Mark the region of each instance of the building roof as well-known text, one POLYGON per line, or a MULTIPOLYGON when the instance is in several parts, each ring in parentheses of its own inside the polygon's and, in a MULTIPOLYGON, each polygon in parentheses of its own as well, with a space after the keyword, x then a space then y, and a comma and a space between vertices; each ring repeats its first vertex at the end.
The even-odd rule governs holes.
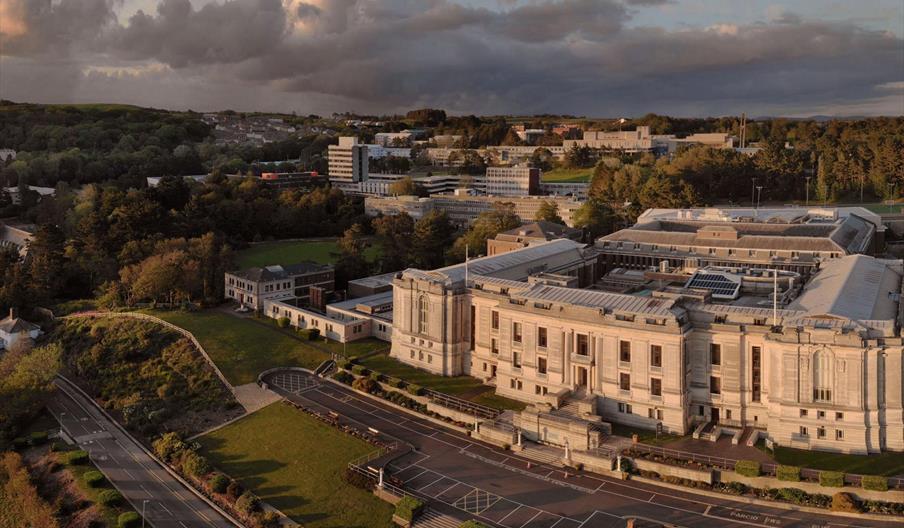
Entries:
POLYGON ((899 263, 894 270, 890 262, 861 255, 852 255, 826 262, 822 268, 809 282, 801 295, 790 304, 788 308, 794 310, 803 310, 810 316, 823 316, 859 320, 894 320, 897 315, 897 303, 895 294, 901 294, 902 275, 899 263))
POLYGON ((39 326, 17 317, 8 316, 0 321, 0 332, 8 334, 12 334, 35 331, 36 330, 41 330, 39 326))
POLYGON ((348 281, 349 285, 354 284, 369 288, 377 288, 382 286, 391 285, 394 278, 400 272, 391 272, 383 274, 356 279, 348 281))
POLYGON ((562 238, 572 238, 582 234, 581 229, 571 228, 564 225, 548 221, 543 220, 530 223, 526 223, 519 227, 507 231, 501 232, 496 236, 496 240, 515 240, 520 241, 524 239, 552 240, 562 238))
POLYGON ((658 298, 605 292, 601 291, 552 286, 543 284, 536 284, 517 296, 526 300, 539 301, 547 301, 610 311, 662 316, 673 316, 678 315, 672 310, 675 305, 675 301, 671 299, 658 298))
POLYGON ((306 261, 286 266, 274 265, 263 267, 256 267, 230 272, 230 274, 250 281, 259 282, 265 282, 289 278, 300 275, 330 270, 334 267, 329 264, 321 264, 310 261, 306 261))

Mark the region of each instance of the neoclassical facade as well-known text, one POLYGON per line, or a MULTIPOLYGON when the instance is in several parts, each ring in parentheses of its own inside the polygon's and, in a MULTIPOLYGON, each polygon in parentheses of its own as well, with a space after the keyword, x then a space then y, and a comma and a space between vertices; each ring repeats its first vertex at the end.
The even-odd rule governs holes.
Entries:
POLYGON ((781 446, 862 454, 904 449, 904 388, 902 384, 902 263, 855 254, 830 260, 805 281, 795 282, 793 273, 774 277, 774 290, 768 289, 769 278, 736 269, 738 287, 733 300, 715 300, 713 292, 680 284, 684 277, 675 269, 672 281, 658 277, 643 289, 623 294, 594 288, 600 252, 570 240, 558 240, 434 271, 406 270, 394 279, 392 355, 405 363, 447 376, 467 374, 493 384, 500 395, 532 403, 558 405, 568 398, 593 399, 603 420, 688 435, 701 423, 758 430, 781 446))

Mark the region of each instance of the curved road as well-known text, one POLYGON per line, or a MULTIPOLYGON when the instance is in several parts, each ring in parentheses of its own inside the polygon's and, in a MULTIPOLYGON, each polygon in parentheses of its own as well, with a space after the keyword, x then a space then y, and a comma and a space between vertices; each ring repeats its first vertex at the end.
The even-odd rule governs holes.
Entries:
POLYGON ((434 509, 461 519, 477 518, 486 523, 505 528, 606 528, 625 525, 625 519, 631 517, 655 523, 689 527, 771 528, 902 527, 896 519, 884 521, 819 514, 748 504, 730 498, 716 498, 633 481, 624 481, 596 474, 582 473, 565 477, 562 468, 529 460, 512 453, 473 440, 469 437, 361 396, 344 386, 296 370, 269 373, 263 379, 276 393, 304 406, 339 413, 342 422, 360 428, 375 428, 386 439, 411 444, 417 449, 400 457, 387 466, 388 474, 402 481, 406 490, 429 500, 434 509))
POLYGON ((141 445, 104 415, 94 402, 66 381, 58 378, 56 382, 58 389, 48 407, 63 429, 81 448, 89 452, 91 460, 140 513, 144 504, 146 519, 150 525, 159 528, 235 528, 235 524, 204 501, 164 469, 142 449, 141 445))

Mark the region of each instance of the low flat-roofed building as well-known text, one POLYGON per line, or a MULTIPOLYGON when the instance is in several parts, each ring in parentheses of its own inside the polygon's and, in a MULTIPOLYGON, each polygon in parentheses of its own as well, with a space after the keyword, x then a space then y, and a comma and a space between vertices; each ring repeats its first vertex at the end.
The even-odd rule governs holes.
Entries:
POLYGON ((538 243, 563 238, 579 241, 583 234, 582 230, 547 221, 537 221, 531 223, 527 223, 517 228, 499 233, 492 239, 487 239, 487 255, 494 255, 522 248, 534 243, 538 243))
POLYGON ((352 299, 361 297, 365 297, 381 293, 391 292, 392 286, 392 282, 395 276, 398 272, 387 273, 348 281, 348 298, 352 299))
POLYGON ((311 262, 303 262, 286 266, 276 265, 253 268, 225 273, 225 296, 257 311, 263 311, 265 300, 290 300, 299 304, 305 304, 310 298, 312 287, 322 288, 326 294, 333 292, 335 275, 333 265, 311 262))

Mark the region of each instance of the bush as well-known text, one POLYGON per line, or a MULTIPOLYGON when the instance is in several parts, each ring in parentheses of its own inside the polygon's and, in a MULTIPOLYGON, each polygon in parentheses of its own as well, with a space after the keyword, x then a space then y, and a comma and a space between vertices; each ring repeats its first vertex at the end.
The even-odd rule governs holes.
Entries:
POLYGON ((347 370, 351 368, 353 364, 352 363, 352 362, 346 359, 339 359, 337 362, 337 367, 341 369, 347 370))
POLYGON ((837 492, 832 496, 831 511, 856 513, 862 512, 859 502, 850 493, 844 492, 837 492))
POLYGON ((24 449, 28 446, 28 439, 23 437, 18 437, 12 440, 13 449, 18 451, 24 449))
POLYGON ((221 493, 225 493, 230 483, 228 477, 227 477, 221 473, 213 473, 208 480, 208 484, 213 492, 223 494, 221 493))
POLYGON ((795 466, 778 465, 776 471, 776 475, 778 479, 782 481, 799 482, 800 480, 800 468, 795 466))
POLYGON ((361 376, 366 376, 370 373, 369 369, 368 369, 362 365, 353 365, 351 368, 352 372, 356 375, 361 376))
POLYGON ((279 317, 276 322, 279 328, 286 328, 290 325, 290 321, 288 317, 279 317))
POLYGON ((33 446, 37 446, 42 445, 47 442, 48 436, 47 431, 35 431, 30 434, 29 439, 29 444, 33 446))
POLYGON ((226 491, 227 496, 231 498, 234 501, 238 499, 244 492, 244 488, 238 481, 232 480, 228 485, 226 491))
POLYGON ((50 451, 53 452, 60 452, 65 451, 66 447, 66 443, 59 441, 55 441, 51 443, 50 447, 50 451))
POLYGON ((188 452, 183 459, 182 464, 182 468, 185 473, 197 478, 201 478, 208 474, 211 470, 210 465, 206 458, 194 452, 188 452))
POLYGON ((782 500, 798 504, 806 502, 809 495, 805 491, 795 488, 782 488, 778 490, 778 497, 782 500))
POLYGON ((173 432, 168 432, 152 442, 153 449, 156 455, 168 463, 179 457, 188 447, 178 434, 173 432))
POLYGON ((118 491, 113 489, 108 489, 100 492, 98 496, 98 500, 102 505, 110 507, 114 507, 119 505, 123 503, 123 498, 122 494, 118 491))
POLYGON ((757 477, 761 475, 761 467, 760 462, 748 460, 739 460, 735 466, 735 472, 743 476, 750 477, 757 477))
POLYGON ((347 372, 343 371, 339 371, 333 376, 336 381, 344 384, 349 385, 353 383, 355 379, 352 375, 347 372))
POLYGON ((405 387, 405 381, 397 378, 389 378, 388 383, 390 386, 396 388, 401 389, 405 387))
POLYGON ((258 520, 259 526, 262 528, 280 528, 281 524, 281 518, 279 514, 274 511, 268 511, 259 515, 258 520))
POLYGON ((418 516, 424 507, 424 503, 416 498, 409 496, 404 496, 396 505, 395 514, 402 519, 411 522, 418 516))
POLYGON ((101 487, 105 481, 105 477, 102 473, 98 471, 93 470, 85 473, 82 477, 83 481, 90 487, 95 488, 101 487))
POLYGON ((250 491, 246 491, 235 501, 235 508, 242 513, 249 514, 253 513, 260 508, 260 499, 250 491))
POLYGON ((888 478, 881 476, 863 476, 861 483, 862 488, 866 490, 879 491, 888 491, 888 478))
POLYGON ((376 372, 371 372, 370 375, 370 379, 374 381, 375 382, 380 382, 383 380, 383 376, 380 373, 376 372))
POLYGON ((87 452, 83 450, 77 450, 69 453, 66 457, 66 462, 71 465, 82 465, 88 462, 89 456, 87 452))
POLYGON ((825 487, 844 487, 844 473, 832 471, 821 471, 819 474, 819 485, 825 487))
POLYGON ((424 391, 422 387, 416 384, 408 384, 406 388, 407 392, 413 395, 418 396, 422 395, 424 391))
POLYGON ((304 338, 310 341, 317 340, 320 334, 319 329, 312 328, 310 329, 304 329, 299 331, 299 334, 304 338))
POLYGON ((457 527, 460 528, 490 528, 484 524, 474 520, 470 520, 464 522, 457 527))
POLYGON ((354 389, 369 393, 373 393, 377 391, 378 385, 372 379, 368 378, 359 378, 354 381, 352 385, 354 389))
POLYGON ((141 519, 139 515, 135 512, 127 512, 120 514, 117 520, 117 524, 118 528, 135 528, 141 525, 141 519))

